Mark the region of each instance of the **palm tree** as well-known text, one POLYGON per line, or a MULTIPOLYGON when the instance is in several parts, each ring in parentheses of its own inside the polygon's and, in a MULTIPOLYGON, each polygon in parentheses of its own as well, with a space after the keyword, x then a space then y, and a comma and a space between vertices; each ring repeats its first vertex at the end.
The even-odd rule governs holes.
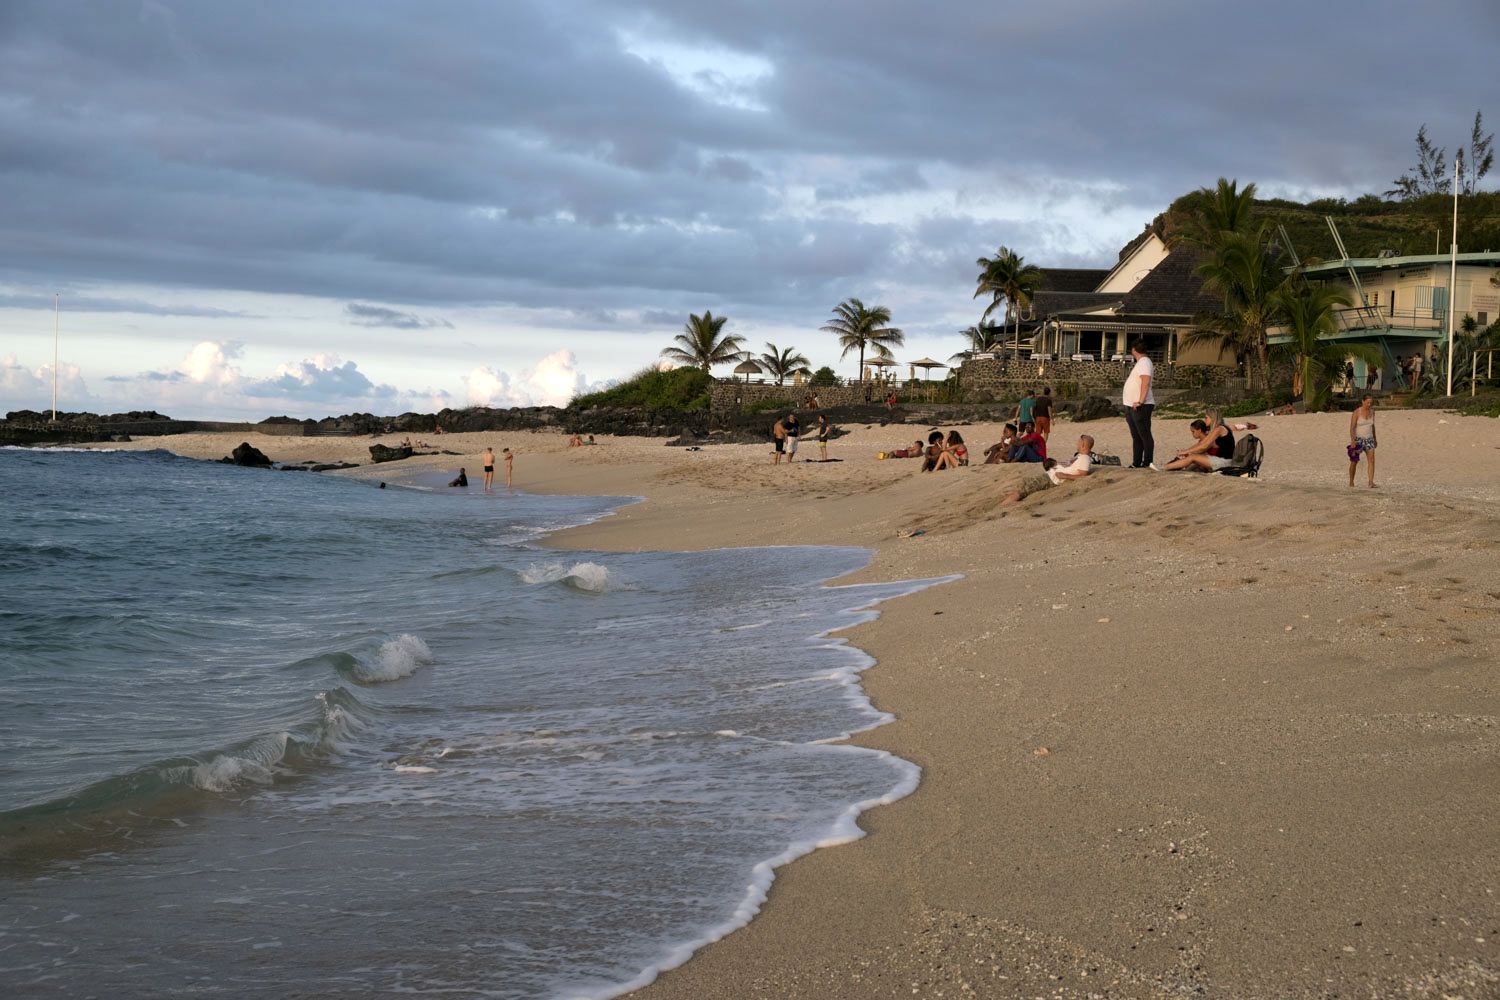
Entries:
POLYGON ((992 323, 982 323, 966 328, 962 333, 969 341, 969 347, 950 356, 950 361, 966 361, 979 353, 990 352, 1003 345, 1004 337, 1003 327, 992 323))
POLYGON ((1382 362, 1381 352, 1375 346, 1343 343, 1328 339, 1338 331, 1337 310, 1352 303, 1349 290, 1334 284, 1314 284, 1298 281, 1288 283, 1274 292, 1272 296, 1289 341, 1276 347, 1275 354, 1291 360, 1301 386, 1302 397, 1309 411, 1322 410, 1326 404, 1329 390, 1351 355, 1375 366, 1382 362))
POLYGON ((1042 286, 1044 271, 1039 266, 1026 264, 1023 258, 1006 247, 1000 246, 994 258, 979 257, 976 262, 980 272, 974 298, 987 294, 992 297, 981 318, 987 318, 1004 300, 1015 321, 1016 338, 1019 343, 1019 323, 1022 310, 1030 306, 1033 294, 1042 286))
POLYGON ((702 368, 706 373, 712 366, 746 359, 750 356, 744 348, 744 339, 737 335, 723 335, 722 330, 727 321, 725 316, 716 317, 708 310, 702 316, 690 315, 683 332, 674 337, 674 345, 663 349, 660 356, 685 365, 702 368))
POLYGON ((755 359, 770 375, 775 377, 778 386, 783 384, 786 376, 811 375, 808 359, 794 348, 778 349, 774 343, 766 342, 767 351, 755 359))
POLYGON ((877 357, 892 358, 891 347, 904 345, 904 334, 900 329, 889 326, 891 315, 890 309, 879 305, 868 308, 858 298, 849 298, 835 307, 830 322, 821 328, 824 332, 837 333, 842 350, 841 359, 854 349, 859 351, 859 370, 863 378, 863 364, 867 349, 877 357))
POLYGON ((1266 329, 1275 324, 1280 310, 1273 294, 1288 281, 1266 250, 1264 227, 1249 233, 1220 230, 1196 270, 1205 288, 1223 295, 1223 312, 1195 317, 1196 330, 1182 336, 1183 347, 1203 342, 1215 342, 1250 360, 1252 386, 1264 386, 1269 369, 1269 350, 1266 329))
POLYGON ((1216 245, 1221 235, 1227 233, 1248 233, 1251 228, 1250 216, 1257 187, 1251 182, 1240 190, 1237 179, 1230 180, 1220 177, 1214 189, 1203 188, 1194 193, 1202 206, 1188 230, 1177 238, 1210 249, 1216 245))

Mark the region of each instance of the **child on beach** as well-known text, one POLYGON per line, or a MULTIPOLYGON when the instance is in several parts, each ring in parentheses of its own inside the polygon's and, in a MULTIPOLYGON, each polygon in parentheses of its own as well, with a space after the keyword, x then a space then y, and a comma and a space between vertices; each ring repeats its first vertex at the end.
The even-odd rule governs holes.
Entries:
POLYGON ((1350 443, 1347 450, 1349 465, 1348 484, 1352 489, 1361 455, 1365 458, 1369 488, 1376 488, 1375 477, 1375 452, 1377 444, 1375 425, 1373 414, 1373 397, 1367 393, 1362 399, 1361 404, 1351 416, 1349 433, 1350 443))
POLYGON ((483 455, 483 472, 484 492, 491 492, 493 482, 495 457, 492 447, 487 446, 483 455))

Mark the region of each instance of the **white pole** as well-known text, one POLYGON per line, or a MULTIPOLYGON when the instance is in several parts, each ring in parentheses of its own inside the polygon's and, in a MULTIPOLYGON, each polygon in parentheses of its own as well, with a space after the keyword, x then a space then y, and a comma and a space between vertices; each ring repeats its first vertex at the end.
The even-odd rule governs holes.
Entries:
POLYGON ((55 292, 54 299, 54 352, 52 406, 52 422, 57 422, 58 390, 58 369, 60 328, 59 321, 59 297, 55 292))
POLYGON ((1456 306, 1456 272, 1458 247, 1456 230, 1458 213, 1459 175, 1458 171, 1459 163, 1455 158, 1453 224, 1448 311, 1448 346, 1446 396, 1451 397, 1453 392, 1454 333, 1456 306))

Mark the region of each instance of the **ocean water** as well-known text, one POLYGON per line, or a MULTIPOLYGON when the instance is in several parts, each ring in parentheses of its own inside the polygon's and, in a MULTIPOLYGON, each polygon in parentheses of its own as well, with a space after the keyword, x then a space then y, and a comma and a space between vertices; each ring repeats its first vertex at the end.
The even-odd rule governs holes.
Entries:
POLYGON ((688 553, 564 554, 537 545, 547 531, 606 515, 626 500, 386 489, 332 477, 238 469, 149 453, 0 450, 0 982, 7 997, 364 996, 606 997, 641 983, 754 915, 776 863, 857 834, 856 813, 914 788, 916 767, 886 754, 825 741, 883 722, 856 683, 869 658, 825 633, 871 617, 871 605, 932 581, 845 588, 823 584, 866 563, 865 550, 789 547, 688 553))

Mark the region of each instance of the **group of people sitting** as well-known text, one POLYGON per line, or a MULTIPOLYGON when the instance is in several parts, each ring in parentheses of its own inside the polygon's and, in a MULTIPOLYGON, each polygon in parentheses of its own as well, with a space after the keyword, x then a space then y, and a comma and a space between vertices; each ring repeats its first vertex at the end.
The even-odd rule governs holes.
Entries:
POLYGON ((1018 424, 1006 423, 1003 428, 1001 440, 986 450, 985 464, 994 464, 1020 462, 1043 463, 1047 461, 1047 439, 1033 421, 1028 420, 1018 424))
POLYGON ((908 447, 896 449, 881 453, 882 458, 919 458, 923 460, 922 471, 927 472, 967 466, 969 462, 969 453, 961 435, 957 430, 950 431, 946 436, 941 431, 935 430, 929 433, 926 445, 919 438, 908 447))
POLYGON ((579 433, 575 432, 569 437, 568 448, 591 446, 596 444, 593 434, 588 435, 586 442, 579 433))
POLYGON ((1195 442, 1189 447, 1175 452, 1175 458, 1161 466, 1151 463, 1149 467, 1156 471, 1180 471, 1219 472, 1233 464, 1236 442, 1234 431, 1248 431, 1257 429, 1254 423, 1225 424, 1219 409, 1208 409, 1203 418, 1194 420, 1188 428, 1195 442))

